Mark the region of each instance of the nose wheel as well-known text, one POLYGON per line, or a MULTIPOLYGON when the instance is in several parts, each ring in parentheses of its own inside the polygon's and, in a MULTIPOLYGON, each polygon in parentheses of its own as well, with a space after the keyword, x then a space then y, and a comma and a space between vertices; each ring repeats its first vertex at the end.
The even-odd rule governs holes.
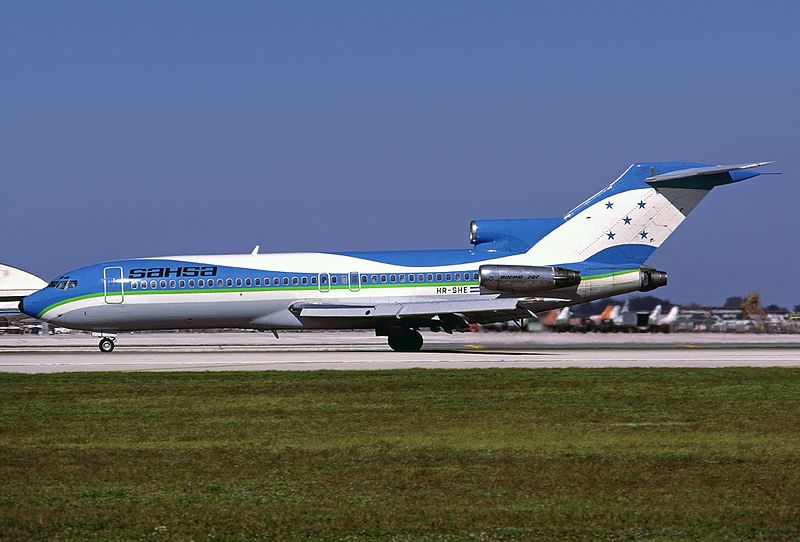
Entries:
POLYGON ((101 352, 106 353, 113 352, 115 345, 115 340, 107 337, 105 337, 100 340, 99 344, 99 348, 101 352))

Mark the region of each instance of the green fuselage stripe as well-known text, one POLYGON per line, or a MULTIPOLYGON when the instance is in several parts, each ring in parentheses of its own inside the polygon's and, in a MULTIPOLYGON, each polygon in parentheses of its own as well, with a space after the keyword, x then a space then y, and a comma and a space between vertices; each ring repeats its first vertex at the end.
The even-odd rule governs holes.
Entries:
POLYGON ((589 280, 594 280, 616 276, 630 273, 639 272, 639 269, 631 269, 627 270, 617 271, 614 272, 601 274, 591 275, 586 276, 582 277, 582 281, 589 280))
MULTIPOLYGON (((216 287, 199 289, 197 288, 191 289, 139 290, 126 289, 123 296, 144 295, 187 294, 265 292, 311 291, 325 293, 330 290, 345 291, 351 290, 349 285, 330 285, 329 290, 320 290, 318 285, 295 285, 286 286, 282 286, 240 288, 216 287)), ((452 287, 478 285, 478 282, 443 282, 439 283, 392 283, 370 284, 361 285, 360 290, 369 289, 408 287, 452 287)), ((39 318, 52 309, 65 304, 82 300, 106 296, 107 295, 101 292, 73 297, 59 301, 48 306, 38 314, 39 318)), ((106 297, 113 298, 120 297, 120 293, 111 292, 106 297)), ((358 293, 359 289, 351 291, 358 293)))

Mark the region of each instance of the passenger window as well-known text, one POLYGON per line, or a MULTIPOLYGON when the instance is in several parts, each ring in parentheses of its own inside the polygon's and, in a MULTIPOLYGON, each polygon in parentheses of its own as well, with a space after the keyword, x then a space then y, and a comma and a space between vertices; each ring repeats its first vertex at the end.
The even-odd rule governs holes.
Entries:
POLYGON ((179 283, 179 288, 181 288, 181 289, 185 288, 185 282, 184 280, 180 280, 179 283))
POLYGON ((205 287, 205 283, 204 279, 199 279, 197 283, 199 288, 203 288, 205 287))
POLYGON ((442 280, 442 274, 437 272, 436 277, 437 282, 443 281, 442 280))
POLYGON ((476 282, 479 278, 479 274, 478 272, 474 272, 473 275, 473 280, 476 280, 476 282))
POLYGON ((427 275, 427 282, 432 282, 433 280, 433 274, 429 273, 427 275))
POLYGON ((316 285, 317 283, 317 278, 316 276, 312 276, 311 281, 312 284, 316 285))
POLYGON ((141 288, 143 289, 147 289, 147 281, 142 281, 141 284, 141 288))
POLYGON ((395 274, 391 274, 390 277, 390 281, 391 283, 395 283, 396 281, 396 276, 395 274))
POLYGON ((456 273, 454 278, 456 282, 461 280, 461 273, 456 273))
POLYGON ((150 287, 151 289, 155 289, 157 286, 157 284, 155 280, 151 280, 153 281, 150 281, 150 287))
POLYGON ((213 288, 214 286, 214 281, 213 279, 209 279, 205 282, 207 282, 207 287, 209 288, 213 288))
POLYGON ((223 279, 218 279, 217 282, 217 287, 223 287, 224 285, 223 279))
POLYGON ((278 277, 274 277, 273 280, 273 284, 277 286, 278 284, 279 286, 279 279, 278 277))
POLYGON ((136 281, 132 281, 131 284, 131 288, 133 289, 137 289, 138 287, 138 282, 136 281))
POLYGON ((308 283, 308 279, 307 276, 303 276, 301 280, 302 284, 305 285, 308 283))
POLYGON ((418 274, 417 277, 417 281, 420 282, 424 282, 424 275, 422 274, 418 274))
POLYGON ((250 278, 246 278, 245 281, 245 286, 251 286, 251 280, 250 278))
POLYGON ((406 280, 406 275, 404 274, 400 274, 399 277, 399 282, 404 283, 406 280))
POLYGON ((377 275, 372 275, 371 278, 371 282, 373 283, 377 283, 377 275))
POLYGON ((447 281, 451 281, 451 274, 449 273, 448 272, 445 276, 445 280, 447 281))
POLYGON ((231 278, 227 278, 229 279, 226 279, 226 283, 228 287, 232 287, 233 285, 233 280, 231 278))
POLYGON ((289 284, 289 280, 288 277, 283 277, 282 281, 283 285, 287 285, 289 284))
POLYGON ((169 284, 170 288, 173 289, 176 287, 176 282, 175 280, 171 280, 169 284))
POLYGON ((259 278, 255 278, 254 281, 255 286, 257 287, 261 285, 261 279, 259 278))
POLYGON ((337 276, 333 275, 331 277, 331 283, 333 284, 337 284, 337 276))
POLYGON ((241 278, 237 278, 236 281, 236 285, 237 287, 241 287, 242 285, 242 280, 241 278))
POLYGON ((385 275, 380 275, 381 283, 386 283, 387 281, 387 276, 385 275))
POLYGON ((296 276, 292 278, 292 283, 293 285, 297 285, 298 283, 298 276, 297 278, 296 276))

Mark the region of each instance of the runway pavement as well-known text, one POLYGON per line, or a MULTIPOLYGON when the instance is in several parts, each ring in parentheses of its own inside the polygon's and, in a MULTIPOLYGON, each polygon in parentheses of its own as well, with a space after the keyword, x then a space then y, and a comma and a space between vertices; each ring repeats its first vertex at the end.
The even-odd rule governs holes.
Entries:
POLYGON ((552 368, 571 367, 673 367, 800 366, 800 336, 795 335, 613 334, 487 333, 453 334, 426 334, 424 351, 416 353, 395 353, 388 348, 385 338, 366 332, 288 332, 277 339, 267 333, 165 333, 120 335, 114 352, 105 355, 97 349, 97 338, 84 334, 45 336, 0 336, 0 371, 26 373, 109 371, 310 370, 362 370, 416 368, 477 368, 500 367, 552 368))

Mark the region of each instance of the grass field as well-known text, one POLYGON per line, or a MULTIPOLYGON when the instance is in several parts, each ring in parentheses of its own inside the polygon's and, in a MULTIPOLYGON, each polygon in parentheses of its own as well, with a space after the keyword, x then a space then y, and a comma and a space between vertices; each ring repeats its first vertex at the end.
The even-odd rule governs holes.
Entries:
POLYGON ((227 373, 0 375, 0 539, 7 540, 610 540, 800 540, 800 369, 633 370, 507 370, 227 373))

